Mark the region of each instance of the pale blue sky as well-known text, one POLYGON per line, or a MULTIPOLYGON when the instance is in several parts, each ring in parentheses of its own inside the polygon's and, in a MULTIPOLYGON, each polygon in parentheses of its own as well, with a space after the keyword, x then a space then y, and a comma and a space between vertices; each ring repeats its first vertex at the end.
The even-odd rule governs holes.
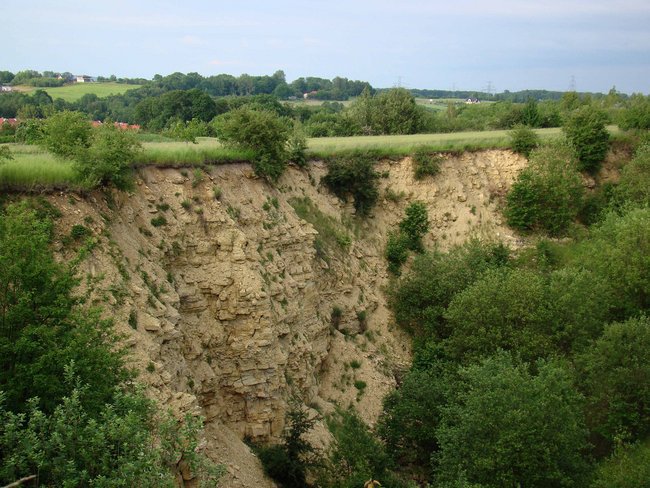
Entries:
POLYGON ((622 92, 650 93, 650 0, 549 0, 435 1, 413 0, 245 1, 58 0, 54 1, 21 0, 4 2, 0 9, 3 43, 0 53, 0 68, 15 71, 26 69, 71 71, 76 74, 109 75, 150 78, 155 74, 194 71, 206 76, 220 73, 261 75, 283 69, 289 81, 301 76, 344 77, 369 81, 374 87, 389 87, 398 84, 414 88, 485 90, 489 81, 496 91, 530 89, 568 90, 574 76, 576 90, 606 92, 614 85, 622 92))

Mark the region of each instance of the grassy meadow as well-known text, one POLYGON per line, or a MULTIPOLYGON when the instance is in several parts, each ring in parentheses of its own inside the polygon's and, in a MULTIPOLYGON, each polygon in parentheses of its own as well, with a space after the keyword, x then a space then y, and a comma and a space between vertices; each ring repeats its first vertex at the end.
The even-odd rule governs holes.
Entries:
MULTIPOLYGON (((61 98, 67 102, 74 102, 78 100, 86 94, 96 94, 100 99, 112 95, 121 94, 133 89, 139 88, 142 85, 134 85, 112 82, 103 82, 101 83, 76 83, 60 87, 40 88, 46 91, 53 99, 61 98)), ((24 92, 33 92, 39 88, 23 86, 19 88, 24 92)))
POLYGON ((44 189, 71 188, 80 188, 81 186, 78 181, 71 161, 64 161, 56 157, 45 150, 35 146, 10 144, 13 158, 8 161, 0 162, 0 190, 11 191, 11 190, 34 191, 44 189))

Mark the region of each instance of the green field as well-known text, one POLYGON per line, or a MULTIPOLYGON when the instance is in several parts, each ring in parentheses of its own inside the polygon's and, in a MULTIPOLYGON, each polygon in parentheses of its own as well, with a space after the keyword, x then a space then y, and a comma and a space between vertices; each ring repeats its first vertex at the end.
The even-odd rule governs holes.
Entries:
MULTIPOLYGON (((54 99, 61 98, 67 102, 74 102, 80 99, 83 95, 91 93, 96 95, 100 98, 106 97, 110 95, 121 94, 133 89, 140 87, 142 85, 130 85, 113 82, 108 82, 104 83, 76 83, 60 87, 48 88, 42 88, 54 99)), ((32 92, 40 88, 22 86, 19 91, 32 92)))

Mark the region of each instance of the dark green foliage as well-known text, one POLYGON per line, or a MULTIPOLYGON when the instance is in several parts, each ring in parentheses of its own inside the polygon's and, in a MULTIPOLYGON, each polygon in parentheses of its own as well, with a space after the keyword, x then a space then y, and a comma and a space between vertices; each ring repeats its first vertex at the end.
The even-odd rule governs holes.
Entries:
POLYGON ((553 235, 562 235, 576 217, 581 206, 581 200, 584 192, 581 179, 569 149, 562 146, 546 146, 531 153, 530 165, 521 172, 507 196, 504 213, 510 226, 522 231, 541 230, 553 235))
POLYGON ((74 224, 71 229, 70 233, 70 237, 74 240, 78 240, 91 235, 92 231, 83 225, 79 224, 74 224))
POLYGON ((467 481, 487 487, 519 486, 542 487, 579 485, 587 466, 582 456, 586 446, 586 431, 581 411, 581 397, 573 389, 570 374, 560 365, 553 362, 539 362, 534 375, 529 372, 527 365, 518 363, 504 352, 480 363, 460 370, 460 380, 456 391, 443 411, 441 426, 437 433, 441 453, 433 458, 440 481, 454 482, 465 476, 467 481))
POLYGON ((565 122, 563 128, 568 140, 575 150, 577 155, 580 170, 595 173, 599 170, 609 148, 609 134, 605 126, 607 117, 605 113, 591 106, 584 106, 572 113, 565 122))
POLYGON ((258 455, 266 473, 283 487, 288 488, 303 488, 307 486, 306 479, 307 469, 315 465, 315 450, 303 437, 313 426, 316 419, 310 419, 306 411, 301 407, 297 401, 293 401, 286 415, 286 424, 283 436, 283 443, 279 445, 257 448, 258 455))
POLYGON ((160 215, 151 219, 151 225, 155 227, 159 227, 167 224, 167 220, 164 216, 160 215))
POLYGON ((538 134, 526 125, 516 125, 510 133, 512 150, 517 153, 521 154, 526 157, 528 157, 532 151, 540 146, 541 142, 538 134))
POLYGON ((427 473, 431 454, 438 450, 437 433, 441 415, 441 407, 445 404, 449 386, 444 370, 437 365, 426 370, 412 370, 408 373, 399 387, 384 398, 383 411, 378 424, 378 434, 386 444, 387 450, 399 466, 421 466, 427 473))
POLYGON ((419 181, 427 176, 436 176, 440 171, 440 165, 441 157, 432 154, 425 148, 417 148, 412 157, 414 173, 414 178, 419 181))
POLYGON ((508 261, 508 251, 501 245, 495 245, 470 239, 466 244, 453 248, 447 255, 436 251, 415 258, 409 274, 390 290, 389 302, 399 325, 419 335, 425 333, 437 338, 443 338, 449 335, 443 315, 454 295, 472 283, 487 270, 505 265, 508 261))
POLYGON ((226 144, 239 148, 253 150, 256 156, 253 164, 254 170, 258 175, 267 177, 274 181, 280 177, 284 170, 288 158, 287 145, 291 133, 289 121, 268 110, 262 109, 254 109, 248 106, 242 106, 216 118, 214 123, 219 139, 226 144))
POLYGON ((399 224, 401 233, 406 237, 407 246, 411 250, 419 252, 423 252, 422 237, 425 235, 429 228, 428 214, 426 206, 423 202, 416 201, 408 205, 405 210, 406 217, 399 224))
POLYGON ((378 199, 378 174, 374 169, 374 163, 372 154, 366 153, 353 153, 347 156, 338 158, 328 163, 328 173, 322 178, 322 182, 341 199, 345 200, 348 196, 352 196, 354 200, 354 206, 358 215, 363 216, 368 215, 378 199))
POLYGON ((408 260, 409 242, 407 236, 400 232, 394 232, 389 234, 384 255, 388 263, 388 271, 395 275, 400 275, 401 266, 408 260))
POLYGON ((650 318, 642 316, 622 323, 614 323, 606 326, 603 334, 580 358, 581 376, 589 403, 587 419, 594 430, 612 446, 618 437, 633 441, 646 439, 650 434, 650 318))
POLYGON ((624 319, 650 309, 650 238, 650 208, 630 209, 622 215, 611 213, 593 230, 592 238, 578 247, 575 260, 577 266, 587 267, 611 287, 609 302, 614 309, 614 317, 624 319))

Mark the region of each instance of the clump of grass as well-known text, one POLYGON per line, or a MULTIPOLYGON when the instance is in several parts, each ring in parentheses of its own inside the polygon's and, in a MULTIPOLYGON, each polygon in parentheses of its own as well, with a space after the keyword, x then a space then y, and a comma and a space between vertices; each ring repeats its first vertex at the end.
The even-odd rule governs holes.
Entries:
POLYGON ((230 217, 234 220, 238 220, 241 214, 241 209, 238 207, 233 207, 235 206, 228 205, 226 209, 227 212, 230 217))
POLYGON ((413 161, 414 179, 420 180, 427 176, 434 176, 438 174, 440 170, 441 157, 432 154, 425 148, 418 148, 413 155, 412 159, 413 161))
POLYGON ((159 211, 165 212, 169 210, 170 206, 169 204, 165 203, 160 203, 162 204, 157 204, 156 207, 159 211))
POLYGON ((213 196, 215 200, 220 200, 223 194, 223 192, 221 188, 217 186, 214 186, 213 189, 213 196))
POLYGON ((192 187, 195 188, 204 180, 204 176, 203 171, 201 168, 196 168, 193 170, 193 174, 192 187))
POLYGON ((151 219, 151 225, 155 227, 159 227, 167 224, 167 221, 165 217, 161 215, 162 216, 158 216, 151 219))
POLYGON ((181 203, 180 202, 181 206, 184 210, 188 210, 191 208, 192 204, 190 200, 188 199, 184 199, 181 203))
POLYGON ((74 240, 79 240, 92 234, 91 230, 80 224, 76 224, 72 226, 70 233, 70 238, 74 240))
POLYGON ((359 369, 361 366, 361 362, 358 360, 352 360, 350 363, 350 367, 353 369, 359 369))

